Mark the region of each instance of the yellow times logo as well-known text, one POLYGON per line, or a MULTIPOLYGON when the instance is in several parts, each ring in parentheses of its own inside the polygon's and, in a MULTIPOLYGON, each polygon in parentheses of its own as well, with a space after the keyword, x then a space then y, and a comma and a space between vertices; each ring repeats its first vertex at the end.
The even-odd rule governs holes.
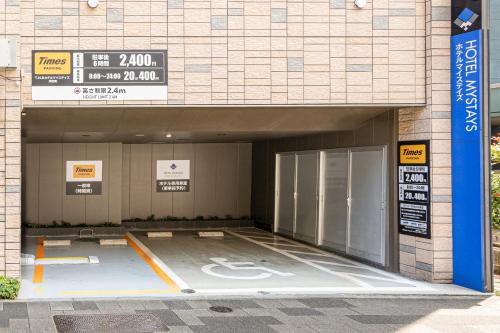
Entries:
POLYGON ((67 75, 71 74, 71 52, 34 52, 34 73, 37 75, 67 75))
POLYGON ((426 164, 427 160, 426 152, 426 148, 425 144, 411 144, 407 145, 400 145, 400 164, 426 164))
POLYGON ((86 165, 81 164, 79 165, 73 165, 73 178, 95 178, 96 170, 96 168, 94 164, 90 164, 86 165))

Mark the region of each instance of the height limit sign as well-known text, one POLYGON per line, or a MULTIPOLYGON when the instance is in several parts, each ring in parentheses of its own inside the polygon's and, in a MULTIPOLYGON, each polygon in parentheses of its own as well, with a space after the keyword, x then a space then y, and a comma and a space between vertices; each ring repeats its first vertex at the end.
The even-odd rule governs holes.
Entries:
POLYGON ((431 238, 430 217, 430 174, 429 151, 429 140, 423 141, 403 141, 398 143, 398 191, 399 233, 414 236, 426 238, 431 238))

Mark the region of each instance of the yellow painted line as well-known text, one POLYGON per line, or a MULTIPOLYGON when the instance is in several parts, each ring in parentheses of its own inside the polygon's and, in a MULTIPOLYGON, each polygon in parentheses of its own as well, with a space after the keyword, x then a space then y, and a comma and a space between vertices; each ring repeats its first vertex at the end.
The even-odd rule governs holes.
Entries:
POLYGON ((82 296, 102 296, 125 295, 143 295, 166 294, 170 294, 173 292, 169 289, 152 289, 150 290, 147 289, 143 290, 92 290, 70 291, 65 291, 57 293, 60 296, 68 296, 73 295, 82 296))
POLYGON ((170 288, 171 292, 181 292, 179 287, 172 278, 165 273, 143 250, 130 238, 126 235, 125 238, 132 249, 134 249, 136 252, 153 270, 170 288))
MULTIPOLYGON (((32 281, 33 283, 38 284, 43 282, 43 278, 44 266, 42 265, 35 265, 34 268, 33 280, 32 281)), ((44 256, 44 248, 43 244, 44 238, 39 236, 38 240, 35 257, 35 260, 39 260, 43 258, 44 256)))

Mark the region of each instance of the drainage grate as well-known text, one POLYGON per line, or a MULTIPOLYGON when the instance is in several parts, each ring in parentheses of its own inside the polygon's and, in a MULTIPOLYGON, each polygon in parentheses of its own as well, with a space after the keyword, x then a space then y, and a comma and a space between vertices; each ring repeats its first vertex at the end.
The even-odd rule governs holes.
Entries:
POLYGON ((95 314, 93 315, 58 315, 52 316, 56 326, 58 333, 74 333, 97 332, 104 332, 108 333, 115 332, 128 332, 132 333, 162 331, 169 331, 168 327, 164 324, 155 316, 151 314, 102 314, 104 315, 95 314))
POLYGON ((228 313, 233 312, 233 309, 229 307, 221 306, 213 306, 209 308, 212 311, 220 313, 228 313))
POLYGON ((182 293, 191 294, 195 293, 196 291, 192 289, 182 289, 181 291, 182 293))

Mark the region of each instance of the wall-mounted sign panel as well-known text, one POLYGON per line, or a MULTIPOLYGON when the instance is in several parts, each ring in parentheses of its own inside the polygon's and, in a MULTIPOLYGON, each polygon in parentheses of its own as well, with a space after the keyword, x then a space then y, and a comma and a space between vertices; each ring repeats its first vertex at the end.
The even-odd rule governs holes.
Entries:
POLYGON ((86 50, 78 51, 74 50, 56 51, 34 50, 32 54, 32 100, 167 100, 167 50, 136 50, 118 51, 106 50, 90 51, 86 50))
POLYGON ((402 234, 426 238, 431 238, 430 217, 430 174, 429 151, 429 141, 406 141, 398 143, 398 181, 399 195, 398 199, 399 221, 399 232, 402 234))
POLYGON ((156 179, 156 192, 189 192, 190 188, 190 160, 157 160, 156 179))
POLYGON ((102 195, 102 161, 66 161, 66 195, 102 195))

